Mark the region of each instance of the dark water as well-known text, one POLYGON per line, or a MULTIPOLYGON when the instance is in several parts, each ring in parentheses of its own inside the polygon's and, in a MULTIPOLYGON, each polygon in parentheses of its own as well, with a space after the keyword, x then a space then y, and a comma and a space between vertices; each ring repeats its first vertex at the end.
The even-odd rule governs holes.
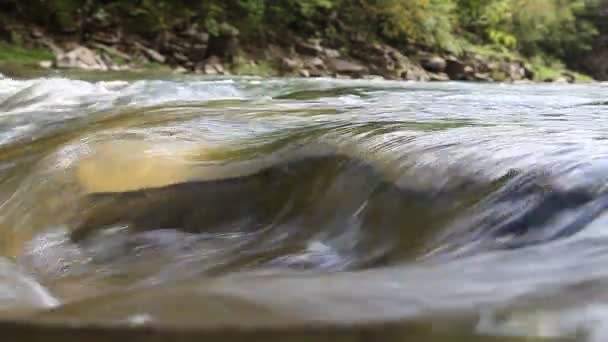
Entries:
MULTIPOLYGON (((129 332, 127 327, 152 328, 169 340, 191 340, 178 332, 199 332, 228 327, 282 331, 301 338, 340 340, 333 333, 367 330, 371 340, 527 340, 539 338, 602 341, 607 338, 608 308, 608 244, 607 225, 608 129, 607 85, 554 85, 392 82, 388 81, 182 78, 132 81, 82 81, 58 77, 27 80, 0 79, 0 272, 0 316, 35 324, 14 331, 25 342, 40 324, 54 324, 54 332, 38 332, 46 339, 64 333, 75 338, 84 328, 67 329, 67 324, 99 327, 103 331, 129 332), (317 331, 309 336, 298 333, 307 329, 317 331)), ((95 340, 95 331, 74 340, 95 340)))

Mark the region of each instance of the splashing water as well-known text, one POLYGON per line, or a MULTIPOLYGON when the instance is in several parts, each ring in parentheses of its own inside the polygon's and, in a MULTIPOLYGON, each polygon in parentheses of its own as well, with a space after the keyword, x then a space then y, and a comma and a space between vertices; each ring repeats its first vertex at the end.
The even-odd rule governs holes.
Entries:
POLYGON ((27 321, 201 329, 227 326, 268 328, 306 326, 355 326, 416 321, 459 322, 448 336, 500 336, 575 337, 600 342, 607 336, 606 291, 608 251, 605 230, 608 196, 605 185, 608 174, 608 127, 605 85, 504 85, 315 79, 311 80, 241 78, 207 79, 184 77, 170 80, 88 82, 63 78, 24 80, 0 79, 0 255, 0 307, 3 317, 23 317, 27 321))

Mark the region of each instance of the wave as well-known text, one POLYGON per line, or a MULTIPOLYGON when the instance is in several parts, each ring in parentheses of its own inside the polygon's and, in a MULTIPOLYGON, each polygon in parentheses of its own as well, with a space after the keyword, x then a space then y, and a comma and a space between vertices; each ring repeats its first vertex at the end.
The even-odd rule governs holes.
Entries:
POLYGON ((232 298, 307 320, 317 317, 333 322, 398 319, 441 310, 475 313, 478 307, 499 306, 606 276, 603 271, 606 214, 606 145, 599 106, 585 106, 585 113, 573 112, 573 104, 590 102, 586 94, 598 91, 593 85, 561 95, 558 86, 527 86, 536 92, 522 96, 520 86, 436 85, 361 81, 245 79, 115 82, 85 82, 58 78, 29 81, 0 80, 0 126, 7 128, 0 133, 0 251, 37 278, 61 304, 61 308, 41 316, 73 317, 77 315, 128 322, 141 306, 155 318, 178 324, 163 308, 179 298, 209 299, 232 298))

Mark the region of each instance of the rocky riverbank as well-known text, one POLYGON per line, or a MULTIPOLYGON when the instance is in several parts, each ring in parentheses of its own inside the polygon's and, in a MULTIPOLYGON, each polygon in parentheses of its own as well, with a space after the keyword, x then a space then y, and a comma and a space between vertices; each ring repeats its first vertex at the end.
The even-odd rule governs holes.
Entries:
POLYGON ((510 54, 487 51, 465 51, 457 55, 444 52, 430 51, 422 47, 411 45, 399 48, 376 41, 369 41, 362 37, 353 37, 348 44, 337 46, 321 38, 306 38, 294 36, 269 42, 257 42, 241 39, 239 30, 225 22, 214 35, 210 34, 196 25, 177 26, 156 37, 146 38, 140 35, 127 33, 119 27, 105 27, 99 24, 93 34, 56 34, 45 32, 42 28, 16 24, 2 27, 0 38, 9 44, 18 45, 26 48, 50 51, 49 57, 36 62, 36 67, 47 69, 75 69, 99 71, 120 71, 148 69, 152 66, 169 68, 176 73, 192 73, 208 75, 250 75, 304 77, 368 78, 378 78, 423 81, 439 81, 456 80, 498 82, 542 81, 559 82, 574 82, 580 79, 576 73, 560 70, 549 73, 541 72, 526 60, 510 54))

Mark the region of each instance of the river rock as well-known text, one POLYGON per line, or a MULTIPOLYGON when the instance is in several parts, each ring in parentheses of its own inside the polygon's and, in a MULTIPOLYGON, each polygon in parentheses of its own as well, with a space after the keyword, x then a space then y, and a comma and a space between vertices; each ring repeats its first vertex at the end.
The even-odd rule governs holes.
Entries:
POLYGON ((94 43, 90 45, 96 49, 100 50, 112 57, 119 58, 125 61, 131 61, 132 57, 128 54, 120 51, 113 47, 98 43, 94 43))
POLYGON ((36 39, 41 38, 45 35, 44 34, 39 28, 35 27, 33 27, 30 32, 31 36, 36 39))
POLYGON ((91 50, 85 47, 78 47, 66 53, 59 53, 56 57, 55 62, 55 66, 59 68, 75 68, 89 70, 108 70, 107 65, 103 61, 101 57, 91 50))
POLYGON ((413 81, 426 81, 430 80, 430 77, 428 73, 421 67, 417 65, 410 65, 407 69, 401 72, 401 78, 406 80, 413 81))
POLYGON ((421 65, 427 70, 433 72, 443 72, 446 68, 447 64, 446 60, 438 56, 431 56, 433 57, 426 58, 421 61, 421 65))
POLYGON ((166 60, 166 58, 160 53, 159 52, 147 47, 140 43, 136 42, 135 44, 136 48, 140 51, 148 58, 152 61, 158 63, 163 64, 166 60))
POLYGON ((204 60, 207 50, 207 44, 203 43, 197 43, 192 45, 190 50, 188 51, 187 56, 194 62, 198 62, 204 60))
POLYGON ((519 80, 524 79, 526 75, 526 71, 522 64, 518 62, 511 62, 509 66, 509 70, 510 78, 513 80, 519 80))
POLYGON ((198 24, 195 23, 187 28, 187 29, 181 32, 180 35, 184 37, 187 37, 198 43, 200 43, 207 44, 209 40, 209 34, 206 32, 199 29, 198 24))
POLYGON ((525 71, 525 78, 529 80, 534 80, 535 76, 535 73, 531 65, 524 62, 523 67, 525 71))
POLYGON ((296 71, 302 68, 304 64, 301 59, 300 59, 296 57, 283 57, 281 60, 281 64, 284 69, 288 71, 296 71))
POLYGON ((337 74, 352 76, 359 76, 359 77, 368 72, 368 68, 361 64, 356 62, 342 59, 330 59, 328 66, 337 74))
POLYGON ((188 72, 189 71, 185 68, 181 66, 179 66, 174 69, 173 68, 173 73, 178 74, 184 74, 188 72))
POLYGON ((95 32, 92 37, 91 37, 93 41, 100 43, 111 45, 117 44, 120 42, 121 38, 119 34, 118 33, 96 32, 95 32))
POLYGON ((319 39, 311 39, 307 41, 296 40, 295 49, 298 53, 315 56, 321 54, 324 50, 319 39))
POLYGON ((224 74, 225 70, 223 65, 220 59, 216 56, 212 56, 206 60, 204 64, 203 71, 205 74, 209 75, 213 75, 224 74))
POLYGON ((304 63, 307 68, 314 69, 325 69, 326 67, 324 62, 321 58, 317 57, 313 57, 309 58, 305 58, 304 63))
POLYGON ((490 75, 482 73, 474 73, 472 79, 478 81, 490 82, 494 81, 490 75))
POLYGON ((445 72, 448 75, 450 79, 455 80, 463 80, 468 78, 466 77, 473 73, 473 69, 464 64, 464 63, 455 57, 450 57, 445 60, 446 63, 445 72))
POLYGON ((340 58, 341 56, 340 52, 338 50, 327 48, 325 48, 324 51, 324 55, 328 58, 340 58))
POLYGON ((209 37, 209 40, 206 54, 209 56, 215 55, 225 61, 232 62, 234 58, 238 53, 239 47, 239 38, 238 40, 239 33, 238 29, 226 23, 220 24, 219 34, 209 37))
POLYGON ((362 78, 366 80, 377 81, 385 80, 385 78, 381 76, 377 75, 366 75, 362 77, 362 78))
POLYGON ((174 52, 172 56, 173 58, 176 62, 181 64, 189 62, 189 60, 187 56, 182 53, 178 52, 174 52))
POLYGON ((385 44, 377 43, 373 43, 371 44, 364 44, 358 49, 352 51, 352 55, 362 61, 370 67, 370 72, 376 74, 389 78, 398 79, 402 78, 406 70, 410 69, 414 64, 398 50, 385 44))
POLYGON ((430 78, 430 81, 449 81, 450 79, 450 77, 445 73, 431 73, 429 74, 430 78))
POLYGON ((53 62, 48 60, 44 60, 46 61, 41 61, 39 62, 39 66, 44 69, 48 69, 52 68, 53 64, 53 62))

